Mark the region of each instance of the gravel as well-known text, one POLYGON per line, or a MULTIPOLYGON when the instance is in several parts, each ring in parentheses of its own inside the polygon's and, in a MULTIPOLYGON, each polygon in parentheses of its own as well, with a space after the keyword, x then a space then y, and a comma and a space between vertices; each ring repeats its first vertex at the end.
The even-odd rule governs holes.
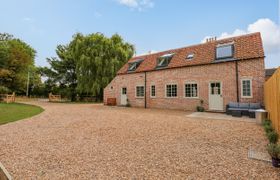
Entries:
POLYGON ((270 163, 248 159, 247 155, 249 146, 263 148, 268 143, 261 127, 253 123, 203 119, 186 117, 189 112, 170 110, 144 109, 136 108, 109 107, 98 104, 70 104, 39 102, 33 102, 46 110, 42 113, 34 117, 0 126, 0 161, 15 179, 280 179, 280 170, 272 167, 270 163))

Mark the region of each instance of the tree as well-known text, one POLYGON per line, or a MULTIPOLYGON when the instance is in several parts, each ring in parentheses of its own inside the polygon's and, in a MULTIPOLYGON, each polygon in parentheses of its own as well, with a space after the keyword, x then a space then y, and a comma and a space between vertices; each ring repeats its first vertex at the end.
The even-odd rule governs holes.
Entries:
POLYGON ((117 34, 116 34, 109 38, 100 33, 96 33, 85 35, 78 33, 73 36, 72 41, 66 45, 59 45, 56 50, 58 57, 47 58, 51 68, 44 68, 44 74, 49 78, 46 82, 55 86, 58 84, 59 86, 67 89, 71 97, 71 100, 75 100, 77 94, 96 96, 100 101, 103 97, 103 90, 107 84, 111 81, 116 74, 119 68, 131 58, 134 53, 134 46, 126 42, 117 34))
POLYGON ((35 68, 34 61, 36 52, 31 46, 19 39, 14 38, 13 36, 5 33, 3 34, 0 33, 0 85, 18 93, 24 93, 26 90, 27 75, 29 70, 35 68))

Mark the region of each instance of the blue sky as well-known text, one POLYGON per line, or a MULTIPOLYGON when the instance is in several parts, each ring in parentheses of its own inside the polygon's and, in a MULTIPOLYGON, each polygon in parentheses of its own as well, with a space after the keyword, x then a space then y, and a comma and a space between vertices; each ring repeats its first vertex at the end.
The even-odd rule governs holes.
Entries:
POLYGON ((264 31, 266 57, 266 67, 271 67, 280 66, 280 39, 279 16, 279 0, 234 0, 230 1, 220 0, 117 0, 19 0, 1 0, 1 8, 0 15, 1 21, 0 28, 0 32, 7 32, 25 41, 37 50, 36 64, 42 66, 48 65, 45 58, 55 56, 55 49, 58 44, 65 44, 69 42, 73 34, 77 32, 87 33, 101 32, 108 36, 117 33, 121 35, 127 41, 135 45, 138 54, 146 53, 150 50, 157 51, 182 47, 193 44, 200 43, 207 36, 225 37, 235 35, 251 32, 258 30, 264 31))

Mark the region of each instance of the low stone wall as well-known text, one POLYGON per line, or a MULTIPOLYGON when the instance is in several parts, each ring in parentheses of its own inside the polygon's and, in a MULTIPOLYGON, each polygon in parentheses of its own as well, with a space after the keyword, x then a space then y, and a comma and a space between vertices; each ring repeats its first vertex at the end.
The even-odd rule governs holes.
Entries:
POLYGON ((12 177, 11 176, 5 168, 1 162, 0 163, 0 180, 12 180, 12 177))

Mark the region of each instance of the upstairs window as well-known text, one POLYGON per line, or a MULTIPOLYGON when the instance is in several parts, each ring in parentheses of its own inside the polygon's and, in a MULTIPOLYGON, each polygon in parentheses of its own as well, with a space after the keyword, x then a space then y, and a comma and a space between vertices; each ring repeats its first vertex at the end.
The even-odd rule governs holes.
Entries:
POLYGON ((229 43, 231 44, 221 44, 216 47, 216 59, 220 59, 231 58, 233 57, 233 53, 234 49, 233 43, 229 43))
POLYGON ((157 64, 157 68, 167 67, 171 60, 174 54, 174 53, 170 54, 166 54, 158 58, 157 64))
POLYGON ((130 62, 128 63, 129 67, 128 68, 128 72, 132 72, 136 70, 143 60, 144 59, 139 59, 132 62, 130 62))

